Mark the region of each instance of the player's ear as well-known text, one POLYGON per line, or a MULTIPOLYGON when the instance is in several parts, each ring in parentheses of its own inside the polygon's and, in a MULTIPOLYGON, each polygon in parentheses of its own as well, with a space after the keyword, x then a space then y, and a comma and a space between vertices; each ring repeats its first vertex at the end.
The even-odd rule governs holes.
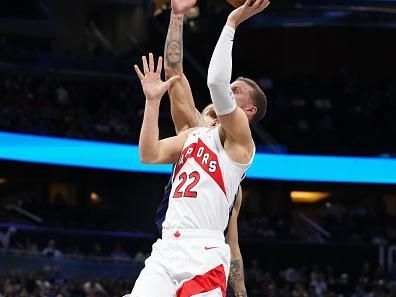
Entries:
POLYGON ((249 118, 254 116, 257 112, 257 107, 253 105, 249 105, 246 109, 246 111, 249 116, 249 118))

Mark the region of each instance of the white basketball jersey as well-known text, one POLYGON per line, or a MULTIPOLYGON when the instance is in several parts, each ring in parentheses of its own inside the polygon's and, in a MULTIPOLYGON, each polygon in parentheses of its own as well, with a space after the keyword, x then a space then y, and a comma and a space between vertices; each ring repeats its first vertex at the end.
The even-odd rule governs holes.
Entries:
POLYGON ((162 226, 164 230, 177 229, 199 229, 224 231, 228 224, 229 218, 229 213, 233 205, 240 183, 243 178, 253 159, 254 153, 249 164, 239 164, 230 159, 223 147, 219 135, 219 127, 212 127, 210 128, 198 128, 190 133, 185 143, 181 154, 178 161, 175 165, 173 173, 173 182, 169 200, 169 204, 165 219, 162 226))

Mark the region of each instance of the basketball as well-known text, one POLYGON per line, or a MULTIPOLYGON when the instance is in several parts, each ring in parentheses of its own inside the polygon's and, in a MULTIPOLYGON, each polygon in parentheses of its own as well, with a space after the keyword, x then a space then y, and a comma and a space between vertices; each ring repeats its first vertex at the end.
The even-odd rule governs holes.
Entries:
MULTIPOLYGON (((236 8, 244 4, 245 2, 245 0, 227 0, 228 3, 232 5, 232 6, 236 8)), ((254 0, 253 0, 251 4, 252 4, 256 1, 254 0)))

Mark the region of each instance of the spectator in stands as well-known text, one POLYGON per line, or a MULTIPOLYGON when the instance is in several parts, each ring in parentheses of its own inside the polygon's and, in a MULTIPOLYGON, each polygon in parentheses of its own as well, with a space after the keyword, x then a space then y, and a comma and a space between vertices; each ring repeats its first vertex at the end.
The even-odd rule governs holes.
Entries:
POLYGON ((61 286, 64 284, 65 280, 65 279, 62 273, 61 272, 60 268, 57 266, 55 266, 50 269, 48 276, 51 282, 52 283, 61 286))
POLYGON ((48 246, 43 249, 42 254, 48 256, 58 257, 62 257, 63 256, 62 252, 58 249, 56 248, 56 244, 55 240, 51 239, 48 243, 48 246))
POLYGON ((134 259, 134 261, 142 263, 147 259, 149 255, 146 254, 142 251, 138 251, 135 255, 133 259, 134 259))
POLYGON ((311 272, 311 277, 310 286, 312 286, 315 297, 324 297, 327 290, 327 285, 324 279, 323 273, 317 272, 313 272, 312 274, 311 272))
POLYGON ((116 260, 126 260, 130 259, 130 258, 129 254, 125 251, 122 245, 119 241, 117 241, 114 249, 111 254, 111 257, 116 260))
POLYGON ((12 297, 16 296, 15 290, 14 287, 11 282, 10 279, 6 279, 3 284, 3 295, 1 296, 8 297, 12 297))
POLYGON ((308 294, 306 290, 301 282, 296 282, 298 283, 295 283, 293 288, 291 294, 292 297, 308 297, 308 294))
POLYGON ((95 280, 93 281, 89 281, 85 283, 84 282, 83 288, 86 297, 102 297, 107 296, 107 293, 103 287, 100 283, 99 280, 95 280))

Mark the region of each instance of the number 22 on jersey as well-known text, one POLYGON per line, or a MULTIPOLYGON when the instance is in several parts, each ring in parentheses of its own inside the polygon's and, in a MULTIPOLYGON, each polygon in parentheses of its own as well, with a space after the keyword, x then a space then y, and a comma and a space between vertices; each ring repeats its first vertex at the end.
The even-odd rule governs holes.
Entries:
POLYGON ((186 172, 181 173, 178 178, 179 182, 179 183, 176 188, 174 193, 173 198, 196 198, 197 196, 197 192, 192 189, 196 186, 200 179, 200 174, 196 171, 192 171, 188 176, 186 172), (186 186, 183 192, 182 190, 181 190, 186 183, 186 186))

